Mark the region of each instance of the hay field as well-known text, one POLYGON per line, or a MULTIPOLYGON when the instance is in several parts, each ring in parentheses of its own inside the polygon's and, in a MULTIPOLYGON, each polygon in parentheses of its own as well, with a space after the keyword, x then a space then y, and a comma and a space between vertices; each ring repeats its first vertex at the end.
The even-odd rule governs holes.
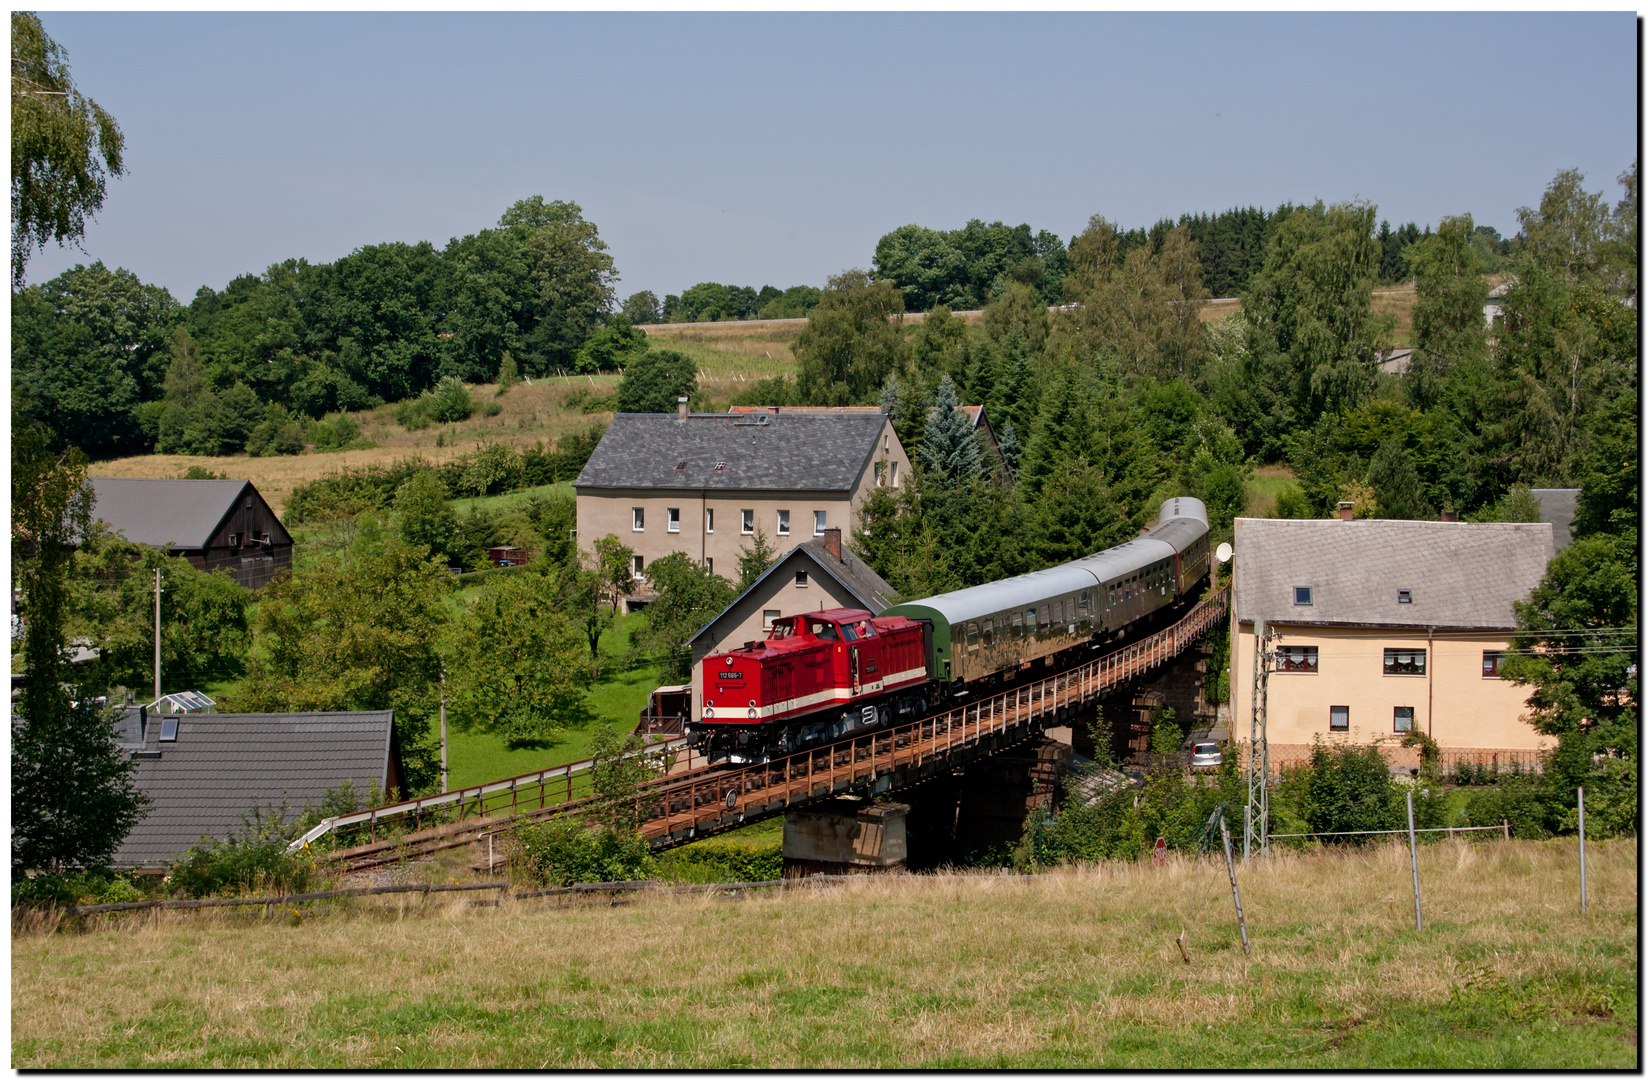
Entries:
POLYGON ((643 895, 629 905, 555 908, 528 899, 490 908, 434 903, 271 922, 183 912, 75 933, 13 933, 12 1060, 14 1068, 559 1068, 1169 1067, 1174 1068, 1637 1068, 1637 856, 1632 840, 1591 847, 1591 913, 1579 915, 1573 842, 1441 843, 1421 851, 1427 926, 1414 932, 1406 850, 1397 844, 1358 854, 1286 855, 1239 871, 1255 951, 1242 956, 1221 864, 1112 864, 1015 881, 982 875, 884 878, 749 897, 643 895), (1185 965, 1173 943, 1189 910, 1206 897, 1185 965))

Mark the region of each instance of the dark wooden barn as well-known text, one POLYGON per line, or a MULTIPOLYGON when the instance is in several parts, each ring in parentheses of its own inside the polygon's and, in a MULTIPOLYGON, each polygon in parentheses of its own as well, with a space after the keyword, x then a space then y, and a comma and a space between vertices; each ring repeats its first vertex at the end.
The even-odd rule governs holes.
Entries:
POLYGON ((237 583, 254 590, 268 583, 279 570, 291 568, 294 541, 250 480, 143 479, 94 477, 90 479, 95 497, 93 516, 135 543, 167 548, 204 571, 228 570, 237 583))

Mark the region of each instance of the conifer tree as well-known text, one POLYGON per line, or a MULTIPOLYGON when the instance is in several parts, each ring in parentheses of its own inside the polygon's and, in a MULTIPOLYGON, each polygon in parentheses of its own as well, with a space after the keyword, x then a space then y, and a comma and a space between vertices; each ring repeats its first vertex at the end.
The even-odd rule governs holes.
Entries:
POLYGON ((1397 439, 1391 439, 1384 442, 1375 454, 1369 467, 1368 484, 1373 489, 1381 517, 1395 519, 1422 519, 1429 516, 1424 496, 1423 484, 1410 456, 1397 439))
POLYGON ((960 409, 953 383, 946 375, 940 383, 935 403, 929 413, 919 459, 928 471, 929 478, 939 483, 953 486, 965 484, 979 476, 982 470, 982 456, 967 414, 960 409))

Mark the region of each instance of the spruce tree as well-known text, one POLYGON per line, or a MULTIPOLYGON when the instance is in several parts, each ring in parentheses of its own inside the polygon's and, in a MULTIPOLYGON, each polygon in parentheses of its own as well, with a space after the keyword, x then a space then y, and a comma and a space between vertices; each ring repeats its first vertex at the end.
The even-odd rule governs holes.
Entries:
POLYGON ((1022 448, 1011 420, 1006 420, 1003 425, 998 435, 998 446, 1006 462, 1010 474, 1016 478, 1022 452, 1022 448))
POLYGON ((1372 487, 1380 512, 1378 516, 1389 519, 1422 519, 1430 516, 1424 497, 1423 484, 1411 458, 1398 439, 1385 440, 1373 457, 1368 474, 1368 485, 1372 487))
POLYGON ((945 485, 964 485, 982 473, 982 456, 968 416, 959 406, 955 388, 949 377, 945 376, 940 383, 935 403, 929 413, 922 445, 918 453, 919 459, 928 471, 929 478, 945 485))

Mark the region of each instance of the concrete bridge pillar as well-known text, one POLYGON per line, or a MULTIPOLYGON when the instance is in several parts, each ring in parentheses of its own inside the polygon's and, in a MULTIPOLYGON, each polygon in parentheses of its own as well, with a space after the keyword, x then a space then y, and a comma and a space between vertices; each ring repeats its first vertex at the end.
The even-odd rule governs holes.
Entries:
POLYGON ((784 877, 800 877, 815 874, 870 873, 903 870, 908 853, 906 821, 911 806, 900 803, 885 803, 839 798, 811 804, 785 812, 783 845, 784 877))

